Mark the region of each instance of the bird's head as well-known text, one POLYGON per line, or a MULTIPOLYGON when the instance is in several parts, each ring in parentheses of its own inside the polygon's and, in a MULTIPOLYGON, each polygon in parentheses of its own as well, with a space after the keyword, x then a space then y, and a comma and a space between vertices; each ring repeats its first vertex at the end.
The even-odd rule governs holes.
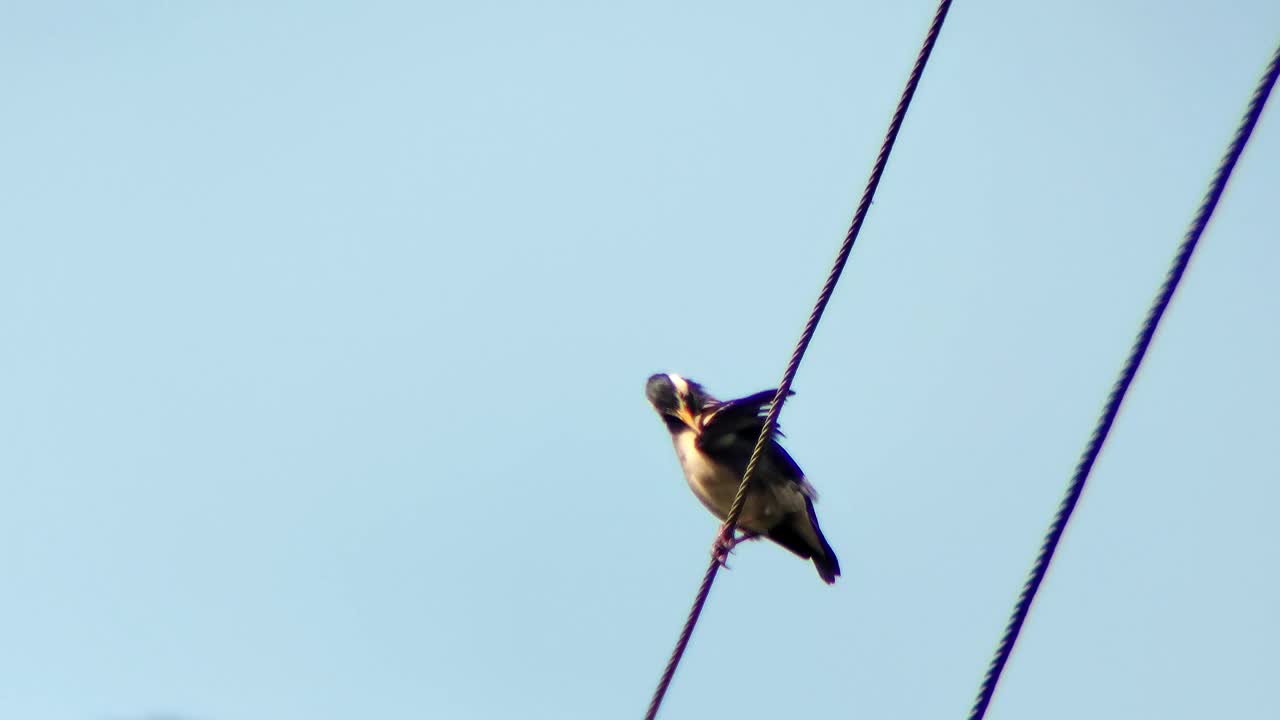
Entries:
POLYGON ((649 377, 646 386, 646 397, 672 432, 687 428, 697 431, 699 427, 699 416, 715 402, 714 398, 707 394, 701 385, 674 373, 659 373, 649 377))

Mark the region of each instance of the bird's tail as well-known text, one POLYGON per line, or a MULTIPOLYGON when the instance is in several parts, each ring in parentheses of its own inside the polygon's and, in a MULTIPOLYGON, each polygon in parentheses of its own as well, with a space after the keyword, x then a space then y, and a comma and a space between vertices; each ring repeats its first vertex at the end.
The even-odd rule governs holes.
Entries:
POLYGON ((818 547, 813 548, 813 562, 821 578, 828 584, 833 584, 840 573, 840 567, 836 555, 824 536, 818 523, 812 499, 806 497, 806 504, 808 527, 812 532, 813 537, 817 542, 818 547))
POLYGON ((822 547, 820 552, 815 552, 812 559, 819 575, 828 584, 833 584, 835 580, 841 573, 838 560, 834 552, 825 539, 819 529, 817 535, 822 547))
POLYGON ((812 503, 807 501, 807 516, 795 514, 769 531, 767 537, 800 557, 812 560, 819 575, 827 584, 832 584, 841 572, 837 557, 818 526, 812 503))

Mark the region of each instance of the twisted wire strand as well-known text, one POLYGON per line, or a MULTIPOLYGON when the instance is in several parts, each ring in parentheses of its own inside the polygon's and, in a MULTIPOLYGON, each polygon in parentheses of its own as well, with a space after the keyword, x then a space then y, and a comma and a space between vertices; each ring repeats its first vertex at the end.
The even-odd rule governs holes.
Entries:
MULTIPOLYGON (((751 480, 768 440, 775 431, 779 415, 799 367, 848 259, 869 209, 909 106, 935 44, 952 1, 941 0, 898 104, 848 231, 782 378, 767 415, 722 531, 724 537, 731 538, 744 507, 751 480)), ((721 564, 713 558, 704 576, 687 619, 651 700, 645 720, 654 720, 694 630, 721 564)))
POLYGON ((1211 181, 1205 196, 1174 258, 1170 269, 1151 306, 1070 481, 1065 494, 1047 532, 1029 576, 1025 583, 969 715, 969 720, 983 720, 1000 678, 1039 588, 1046 574, 1058 545, 1125 397, 1190 260, 1191 256, 1223 193, 1234 168, 1248 141, 1280 73, 1280 48, 1278 46, 1254 92, 1239 126, 1211 181))

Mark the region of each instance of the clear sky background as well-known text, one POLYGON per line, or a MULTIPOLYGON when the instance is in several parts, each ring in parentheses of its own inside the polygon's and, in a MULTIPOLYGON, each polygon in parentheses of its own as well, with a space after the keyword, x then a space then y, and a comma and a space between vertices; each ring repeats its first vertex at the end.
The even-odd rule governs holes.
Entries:
MULTIPOLYGON (((915 3, 5 3, 0 20, 0 717, 28 720, 454 718, 624 718, 641 716, 705 566, 716 523, 690 494, 642 385, 652 371, 681 371, 723 398, 775 386, 843 233, 935 4, 915 3)), ((718 580, 662 717, 963 718, 1049 520, 1144 312, 1280 33, 1280 3, 1230 2, 956 3, 867 223, 782 417, 790 448, 822 495, 817 512, 845 570, 837 586, 823 586, 812 567, 769 544, 745 546, 718 580)), ((1272 99, 1123 411, 1007 671, 990 718, 1280 718, 1280 527, 1280 409, 1280 112, 1272 99)))

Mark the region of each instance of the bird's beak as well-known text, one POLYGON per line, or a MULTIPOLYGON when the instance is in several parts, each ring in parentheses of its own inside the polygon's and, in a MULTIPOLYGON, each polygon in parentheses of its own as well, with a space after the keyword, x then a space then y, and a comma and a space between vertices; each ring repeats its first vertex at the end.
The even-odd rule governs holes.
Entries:
POLYGON ((676 416, 680 419, 691 429, 697 431, 699 428, 696 420, 686 404, 682 400, 680 406, 676 414, 676 416))

